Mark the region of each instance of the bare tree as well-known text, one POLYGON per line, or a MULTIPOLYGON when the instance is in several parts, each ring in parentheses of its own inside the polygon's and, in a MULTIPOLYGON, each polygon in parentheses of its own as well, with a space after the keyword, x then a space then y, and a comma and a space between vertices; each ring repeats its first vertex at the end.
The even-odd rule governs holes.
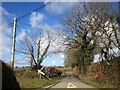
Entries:
POLYGON ((16 51, 23 54, 28 56, 29 57, 31 61, 30 60, 31 64, 31 67, 35 66, 33 67, 37 69, 41 68, 41 64, 43 61, 47 56, 49 54, 48 51, 51 46, 52 42, 52 40, 49 34, 50 33, 49 29, 48 31, 46 27, 44 31, 40 30, 36 33, 39 35, 35 36, 34 35, 33 33, 32 33, 28 35, 25 35, 23 39, 24 40, 19 43, 21 43, 21 47, 17 50, 16 51))

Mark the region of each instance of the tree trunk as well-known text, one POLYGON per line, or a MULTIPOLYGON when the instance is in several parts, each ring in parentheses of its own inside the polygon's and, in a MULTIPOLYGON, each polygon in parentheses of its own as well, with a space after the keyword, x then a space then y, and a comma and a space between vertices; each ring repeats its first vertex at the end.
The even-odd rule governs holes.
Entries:
POLYGON ((39 39, 37 46, 37 64, 39 62, 40 50, 40 41, 39 39))

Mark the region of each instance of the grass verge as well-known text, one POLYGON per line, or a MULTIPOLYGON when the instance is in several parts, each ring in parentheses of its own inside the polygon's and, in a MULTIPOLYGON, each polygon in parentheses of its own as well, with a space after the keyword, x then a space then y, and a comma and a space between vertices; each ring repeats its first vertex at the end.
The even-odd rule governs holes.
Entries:
POLYGON ((79 77, 84 83, 85 81, 85 83, 97 88, 113 88, 114 86, 106 83, 105 84, 103 80, 102 83, 99 83, 89 79, 87 76, 79 75, 79 77))
POLYGON ((16 77, 18 82, 19 82, 20 87, 21 89, 24 88, 36 88, 34 89, 42 88, 42 87, 50 85, 58 82, 61 81, 61 77, 55 77, 50 80, 37 78, 28 78, 20 77, 16 77))
POLYGON ((34 89, 32 88, 38 89, 48 85, 50 85, 60 81, 62 77, 56 77, 52 78, 49 80, 45 79, 47 78, 40 79, 40 78, 37 72, 33 70, 30 68, 19 68, 21 69, 17 69, 13 72, 15 72, 16 78, 20 86, 20 88, 23 88, 21 89, 26 88, 30 88, 34 89))
POLYGON ((51 79, 51 80, 44 79, 36 78, 27 78, 21 77, 17 77, 17 81, 18 81, 21 88, 43 88, 41 87, 45 86, 55 83, 56 81, 51 79))

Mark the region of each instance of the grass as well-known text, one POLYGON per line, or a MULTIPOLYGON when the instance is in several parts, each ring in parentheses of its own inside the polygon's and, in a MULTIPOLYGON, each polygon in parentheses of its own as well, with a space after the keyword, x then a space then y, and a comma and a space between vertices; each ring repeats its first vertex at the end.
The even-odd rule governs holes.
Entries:
POLYGON ((37 88, 35 89, 41 88, 45 86, 50 85, 57 82, 61 80, 61 77, 56 77, 49 79, 51 80, 44 79, 46 78, 40 79, 39 76, 36 71, 32 70, 29 68, 21 68, 23 69, 19 69, 15 70, 15 72, 16 78, 21 88, 37 88))
POLYGON ((72 71, 72 68, 70 67, 65 67, 64 69, 66 72, 71 71, 72 71))
POLYGON ((100 83, 90 80, 87 76, 79 75, 79 78, 84 82, 94 87, 99 88, 113 88, 114 86, 106 83, 105 84, 103 80, 102 83, 100 83))
POLYGON ((49 85, 55 83, 55 81, 53 80, 42 79, 36 78, 29 78, 17 77, 17 81, 18 81, 21 88, 42 88, 44 86, 49 85))

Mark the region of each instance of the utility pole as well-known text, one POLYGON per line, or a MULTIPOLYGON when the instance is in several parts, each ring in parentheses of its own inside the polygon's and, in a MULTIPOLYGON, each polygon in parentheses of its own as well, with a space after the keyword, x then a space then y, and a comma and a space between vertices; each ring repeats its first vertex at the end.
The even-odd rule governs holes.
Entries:
POLYGON ((14 21, 13 34, 12 46, 12 50, 11 61, 11 66, 14 70, 14 61, 15 49, 16 36, 16 27, 17 21, 16 17, 14 17, 14 21))

